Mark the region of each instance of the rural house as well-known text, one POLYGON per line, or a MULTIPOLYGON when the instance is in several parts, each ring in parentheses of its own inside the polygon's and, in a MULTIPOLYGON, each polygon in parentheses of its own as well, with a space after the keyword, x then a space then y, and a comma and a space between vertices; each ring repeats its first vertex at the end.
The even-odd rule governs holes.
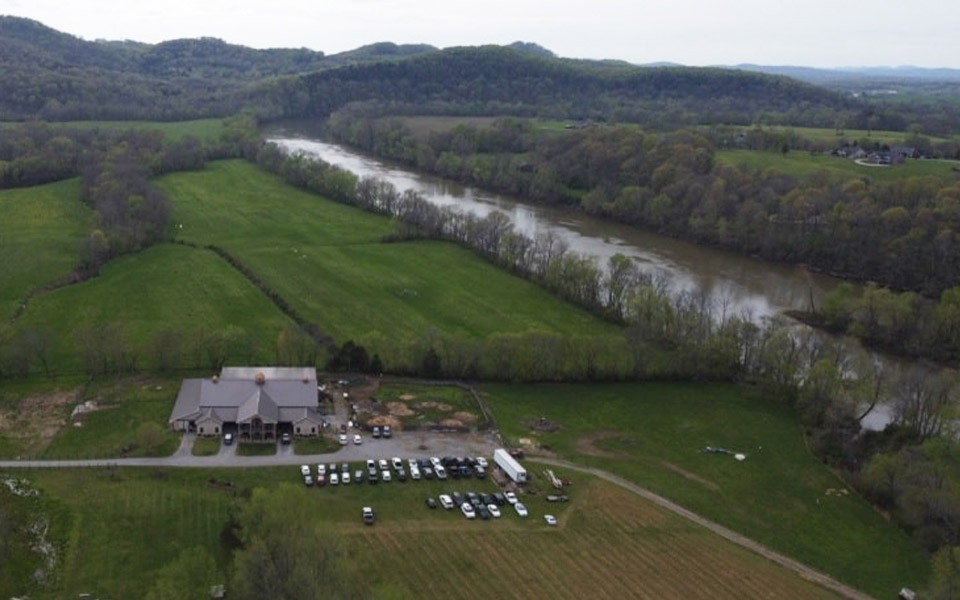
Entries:
POLYGON ((323 421, 318 413, 319 401, 316 368, 268 367, 224 367, 220 375, 207 379, 187 379, 183 381, 169 421, 170 426, 177 430, 195 432, 203 436, 218 436, 231 431, 242 441, 274 441, 283 432, 304 436, 319 435, 323 421))

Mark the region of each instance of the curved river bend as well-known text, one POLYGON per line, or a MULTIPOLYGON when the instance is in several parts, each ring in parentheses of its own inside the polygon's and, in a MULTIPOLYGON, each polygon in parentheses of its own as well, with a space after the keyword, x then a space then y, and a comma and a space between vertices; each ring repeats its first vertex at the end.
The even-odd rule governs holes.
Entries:
MULTIPOLYGON (((351 171, 359 176, 373 176, 391 182, 400 192, 412 188, 433 204, 456 207, 482 216, 496 210, 506 213, 517 230, 531 236, 549 232, 565 241, 571 250, 597 258, 602 266, 610 256, 618 253, 631 257, 642 270, 665 275, 672 290, 704 291, 716 306, 723 306, 725 311, 759 321, 790 309, 806 310, 812 300, 817 303, 843 280, 809 272, 801 268, 773 263, 664 236, 645 232, 629 226, 598 219, 569 209, 527 204, 499 194, 462 185, 430 175, 412 171, 325 140, 301 127, 274 126, 264 132, 265 138, 290 152, 302 152, 351 171)), ((891 418, 887 407, 878 406, 862 423, 867 428, 882 428, 891 418)), ((855 341, 849 340, 858 353, 863 351, 855 341)), ((877 357, 903 365, 903 360, 877 357)))

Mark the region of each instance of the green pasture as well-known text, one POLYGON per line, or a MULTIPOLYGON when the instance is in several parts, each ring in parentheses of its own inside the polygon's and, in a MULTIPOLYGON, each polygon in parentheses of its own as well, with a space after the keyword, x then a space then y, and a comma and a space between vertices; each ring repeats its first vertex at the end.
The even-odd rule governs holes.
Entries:
POLYGON ((763 170, 772 169, 796 176, 805 176, 824 171, 829 175, 848 178, 855 177, 867 177, 884 183, 907 177, 935 176, 946 181, 955 181, 959 175, 952 169, 960 164, 953 161, 929 160, 909 160, 901 164, 886 166, 871 166, 861 165, 852 160, 820 154, 811 154, 805 151, 792 151, 784 155, 777 152, 742 150, 717 150, 715 155, 718 162, 744 168, 763 170))
POLYGON ((98 277, 48 293, 32 300, 28 309, 17 322, 15 328, 44 327, 57 332, 55 346, 51 353, 52 363, 65 370, 81 369, 82 336, 93 328, 113 326, 137 354, 139 365, 149 367, 155 363, 152 342, 155 334, 165 329, 181 333, 179 349, 185 356, 192 355, 194 343, 202 332, 233 332, 249 340, 253 362, 270 360, 274 355, 277 335, 291 323, 256 287, 213 252, 172 244, 161 244, 135 254, 123 256, 108 263, 98 277))
POLYGON ((226 248, 304 315, 339 341, 385 336, 394 340, 417 338, 432 330, 469 338, 483 338, 495 332, 518 332, 535 329, 582 335, 616 335, 617 328, 484 261, 470 251, 449 243, 428 241, 381 244, 380 238, 394 230, 391 220, 296 190, 245 161, 224 161, 210 164, 204 172, 175 174, 164 177, 161 182, 173 200, 174 235, 198 244, 215 244, 226 248))
MULTIPOLYGON (((169 141, 179 141, 188 136, 193 136, 205 142, 214 142, 218 141, 225 128, 223 119, 212 118, 187 121, 162 122, 156 121, 73 121, 44 123, 51 128, 79 129, 99 129, 105 131, 140 130, 152 130, 161 131, 169 141)), ((20 122, 0 122, 0 128, 20 126, 20 122)))
POLYGON ((80 264, 82 244, 88 233, 93 216, 89 208, 80 201, 81 186, 78 178, 55 183, 26 188, 0 190, 0 259, 0 321, 5 321, 12 317, 23 298, 32 290, 68 274, 80 264))
POLYGON ((222 439, 219 436, 215 437, 197 437, 194 442, 192 450, 192 455, 197 456, 210 456, 218 454, 221 448, 222 439))
POLYGON ((482 389, 509 444, 516 445, 522 437, 561 457, 614 472, 715 521, 879 597, 893 597, 901 586, 923 588, 928 576, 928 557, 908 537, 810 455, 790 408, 728 384, 650 383, 593 385, 484 385, 482 389), (746 454, 746 461, 739 462, 729 455, 701 452, 708 445, 746 454), (530 427, 542 417, 560 427, 555 433, 538 432, 530 427))

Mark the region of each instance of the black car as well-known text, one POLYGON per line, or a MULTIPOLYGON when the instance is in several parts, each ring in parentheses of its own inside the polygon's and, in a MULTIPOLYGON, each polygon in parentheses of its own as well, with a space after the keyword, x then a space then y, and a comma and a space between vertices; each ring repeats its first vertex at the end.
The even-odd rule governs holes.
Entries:
POLYGON ((292 442, 292 437, 290 433, 285 432, 281 436, 281 443, 284 445, 288 445, 292 442))
POLYGON ((505 506, 507 503, 505 496, 501 493, 497 492, 497 493, 493 494, 494 499, 496 504, 500 506, 505 506))
POLYGON ((421 470, 423 470, 427 468, 432 467, 432 464, 430 460, 426 459, 420 459, 417 464, 421 470))
POLYGON ((482 467, 478 465, 474 467, 474 471, 477 478, 480 479, 484 479, 486 476, 486 470, 482 467))
POLYGON ((407 480, 407 474, 405 470, 401 469, 400 468, 397 472, 397 477, 398 481, 402 482, 406 482, 407 480))
POLYGON ((473 473, 469 467, 465 466, 460 466, 458 470, 462 478, 472 478, 473 473))
POLYGON ((487 505, 491 504, 495 504, 496 502, 494 495, 487 493, 483 493, 481 497, 482 502, 487 505))
POLYGON ((479 496, 477 493, 473 492, 468 492, 466 495, 467 501, 468 501, 472 504, 479 502, 479 496))
POLYGON ((455 504, 458 506, 462 505, 464 501, 464 496, 459 492, 453 492, 452 495, 455 504))
POLYGON ((476 506, 479 517, 484 520, 488 520, 492 517, 487 507, 482 504, 476 506))
POLYGON ((475 458, 469 456, 462 459, 462 464, 467 465, 465 466, 473 467, 477 465, 475 458))
POLYGON ((426 499, 426 506, 431 509, 436 509, 438 505, 436 500, 432 497, 430 497, 426 499))
POLYGON ((435 475, 434 470, 430 467, 424 467, 422 471, 422 474, 424 478, 428 480, 432 480, 433 479, 435 475))
POLYGON ((373 427, 372 432, 372 437, 375 439, 379 439, 381 436, 381 431, 379 427, 373 427))
POLYGON ((449 467, 454 465, 456 459, 452 457, 448 456, 442 457, 441 464, 446 467, 449 467))

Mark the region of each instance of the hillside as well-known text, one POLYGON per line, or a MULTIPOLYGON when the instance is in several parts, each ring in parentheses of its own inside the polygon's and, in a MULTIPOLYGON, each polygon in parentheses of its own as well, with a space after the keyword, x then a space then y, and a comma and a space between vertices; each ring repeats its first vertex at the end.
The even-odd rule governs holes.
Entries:
POLYGON ((435 114, 532 114, 572 118, 613 118, 632 121, 750 122, 759 113, 808 121, 831 120, 836 111, 856 111, 860 106, 854 99, 784 77, 709 68, 668 67, 644 68, 617 63, 553 58, 532 53, 525 48, 485 46, 452 48, 399 61, 369 63, 282 80, 260 90, 259 98, 281 116, 324 116, 350 102, 369 101, 388 103, 394 112, 409 112, 415 108, 435 114))

